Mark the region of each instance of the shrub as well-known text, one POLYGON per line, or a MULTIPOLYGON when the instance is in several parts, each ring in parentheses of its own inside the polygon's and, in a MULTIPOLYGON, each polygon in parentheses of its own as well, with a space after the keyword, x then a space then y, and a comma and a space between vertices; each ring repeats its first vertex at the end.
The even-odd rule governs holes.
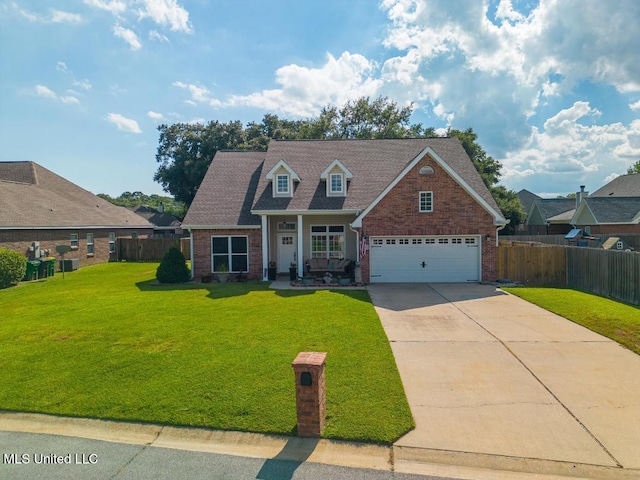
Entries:
POLYGON ((190 272, 186 264, 185 258, 177 246, 173 246, 167 251, 156 272, 156 278, 161 283, 182 283, 190 280, 190 272))
POLYGON ((24 277, 26 270, 26 258, 21 254, 17 252, 2 248, 0 248, 0 289, 9 287, 12 285, 16 284, 24 277))

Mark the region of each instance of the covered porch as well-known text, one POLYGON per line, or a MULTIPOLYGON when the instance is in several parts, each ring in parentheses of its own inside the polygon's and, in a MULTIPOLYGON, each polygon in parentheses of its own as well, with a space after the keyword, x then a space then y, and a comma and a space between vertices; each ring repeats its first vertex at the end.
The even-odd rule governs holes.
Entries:
POLYGON ((269 268, 273 272, 274 267, 277 275, 289 275, 290 269, 295 267, 297 277, 304 277, 306 273, 305 266, 311 258, 328 259, 347 259, 357 262, 359 234, 350 228, 350 224, 356 219, 356 212, 335 213, 319 212, 304 212, 284 215, 280 212, 272 214, 261 214, 263 280, 268 280, 269 268))

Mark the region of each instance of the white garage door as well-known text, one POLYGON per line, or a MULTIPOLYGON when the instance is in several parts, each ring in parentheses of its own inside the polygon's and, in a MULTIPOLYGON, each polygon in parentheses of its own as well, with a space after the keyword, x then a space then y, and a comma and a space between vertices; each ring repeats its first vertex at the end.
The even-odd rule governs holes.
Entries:
POLYGON ((370 237, 370 279, 371 283, 424 282, 476 282, 480 280, 480 238, 475 236, 401 237, 370 237))

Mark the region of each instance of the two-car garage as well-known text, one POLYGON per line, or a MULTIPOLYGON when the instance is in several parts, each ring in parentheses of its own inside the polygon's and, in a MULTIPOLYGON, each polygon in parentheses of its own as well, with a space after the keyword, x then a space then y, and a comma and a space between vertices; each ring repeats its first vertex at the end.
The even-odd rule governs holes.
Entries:
POLYGON ((370 252, 370 283, 429 282, 479 282, 481 275, 480 236, 386 236, 384 237, 371 237, 369 242, 370 252))

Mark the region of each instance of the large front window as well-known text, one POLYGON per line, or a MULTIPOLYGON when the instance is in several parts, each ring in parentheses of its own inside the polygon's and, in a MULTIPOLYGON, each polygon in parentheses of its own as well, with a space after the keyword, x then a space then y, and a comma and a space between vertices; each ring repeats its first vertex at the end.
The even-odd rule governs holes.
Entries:
POLYGON ((248 236, 212 236, 211 244, 212 254, 212 272, 248 272, 248 236))
POLYGON ((316 225, 311 227, 311 258, 345 258, 345 227, 342 225, 316 225))

